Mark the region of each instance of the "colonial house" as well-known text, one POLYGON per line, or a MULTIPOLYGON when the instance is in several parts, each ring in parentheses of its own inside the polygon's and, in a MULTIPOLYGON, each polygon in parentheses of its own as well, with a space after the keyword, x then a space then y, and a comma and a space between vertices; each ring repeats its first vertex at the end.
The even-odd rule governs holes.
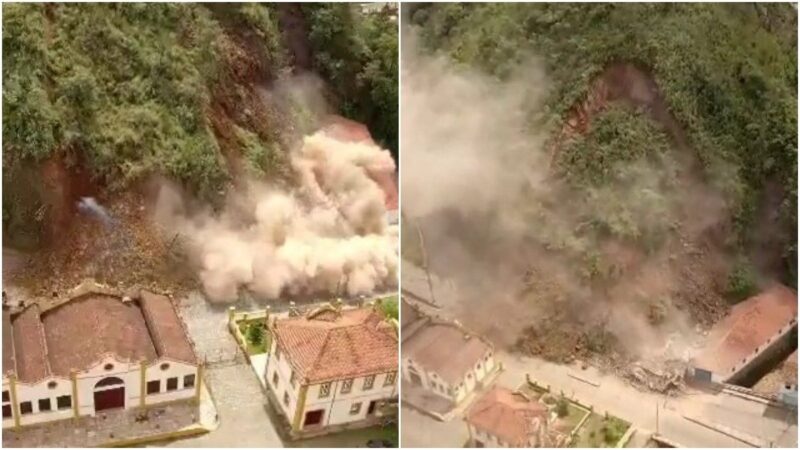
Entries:
POLYGON ((468 331, 457 322, 431 317, 403 299, 401 306, 402 334, 402 378, 410 383, 410 389, 422 388, 447 400, 454 406, 466 398, 471 392, 491 382, 498 369, 494 359, 494 347, 489 341, 468 331))
POLYGON ((200 367, 182 322, 170 300, 166 297, 142 290, 130 296, 118 296, 108 289, 93 283, 84 283, 66 298, 46 306, 31 304, 20 311, 3 310, 3 428, 23 426, 84 416, 94 416, 100 412, 121 408, 139 408, 160 403, 198 398, 201 380, 200 367))
POLYGON ((272 337, 271 346, 266 363, 265 380, 271 400, 288 421, 293 437, 321 434, 341 429, 372 425, 380 421, 383 414, 392 414, 397 410, 389 405, 396 402, 398 393, 396 378, 397 373, 398 343, 396 325, 386 320, 374 306, 358 308, 344 308, 340 305, 326 305, 302 314, 295 309, 281 315, 271 314, 267 320, 272 337))
POLYGON ((470 408, 464 418, 469 432, 469 445, 473 447, 505 447, 520 448, 543 447, 563 447, 569 442, 568 425, 560 422, 556 413, 542 403, 528 397, 522 393, 501 387, 495 387, 479 398, 470 408))
POLYGON ((797 347, 797 320, 798 308, 796 291, 780 284, 775 284, 753 297, 734 305, 729 314, 714 326, 710 331, 705 346, 696 353, 687 372, 691 380, 708 383, 752 385, 763 373, 763 368, 771 362, 786 359, 797 347))

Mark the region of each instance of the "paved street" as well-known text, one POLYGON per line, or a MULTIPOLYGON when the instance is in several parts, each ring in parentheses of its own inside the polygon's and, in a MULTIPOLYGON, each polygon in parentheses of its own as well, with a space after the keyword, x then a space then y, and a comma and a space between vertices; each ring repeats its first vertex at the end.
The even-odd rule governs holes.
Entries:
POLYGON ((592 368, 583 371, 578 367, 558 365, 537 359, 506 354, 500 354, 500 358, 507 369, 499 376, 498 384, 516 386, 525 380, 525 372, 530 373, 532 378, 541 383, 550 384, 556 390, 564 390, 566 394, 576 396, 601 412, 607 410, 612 414, 633 422, 640 432, 647 433, 657 432, 687 447, 750 447, 745 442, 686 419, 684 415, 696 416, 708 421, 723 423, 768 442, 785 443, 790 435, 796 436, 796 425, 788 426, 782 418, 770 416, 763 406, 754 402, 744 401, 726 394, 714 395, 698 392, 676 398, 640 391, 612 375, 605 375, 592 368), (575 379, 571 374, 585 379, 591 382, 575 379))
POLYGON ((174 441, 165 445, 169 447, 283 447, 284 445, 272 424, 272 420, 267 411, 267 401, 251 368, 243 362, 235 364, 209 368, 206 377, 219 412, 220 426, 216 430, 198 437, 174 441))
POLYGON ((266 396, 264 395, 256 375, 239 351, 234 339, 227 330, 227 305, 216 305, 208 303, 201 294, 194 292, 180 303, 179 310, 199 355, 208 357, 209 365, 206 371, 206 383, 214 399, 218 411, 220 424, 217 429, 198 437, 173 441, 165 445, 169 447, 279 447, 284 446, 273 424, 273 420, 270 416, 266 396))
POLYGON ((401 446, 405 448, 427 447, 442 448, 463 448, 468 438, 467 427, 459 416, 448 422, 442 422, 403 405, 401 409, 401 446))

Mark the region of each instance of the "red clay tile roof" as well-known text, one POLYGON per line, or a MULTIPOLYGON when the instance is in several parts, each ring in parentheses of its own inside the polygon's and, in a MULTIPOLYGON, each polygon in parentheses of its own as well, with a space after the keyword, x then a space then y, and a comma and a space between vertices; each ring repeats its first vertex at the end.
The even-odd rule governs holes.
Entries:
POLYGON ((72 369, 85 370, 98 363, 107 354, 123 360, 152 362, 163 356, 168 358, 195 364, 196 356, 175 309, 167 297, 142 291, 140 300, 122 301, 120 297, 95 292, 80 295, 42 312, 36 304, 31 306, 11 319, 12 339, 8 339, 4 330, 4 370, 15 370, 20 381, 28 383, 37 382, 50 375, 68 377, 72 369), (6 341, 13 342, 13 356, 16 360, 16 369, 7 363, 8 358, 6 341))
POLYGON ((297 374, 309 384, 397 371, 398 342, 392 326, 385 321, 381 315, 370 308, 342 310, 340 315, 327 311, 311 316, 300 316, 277 319, 273 326, 273 332, 279 347, 297 374))
POLYGON ((545 424, 548 417, 548 408, 537 401, 533 401, 504 387, 495 387, 479 398, 469 409, 465 417, 467 422, 478 429, 500 438, 505 443, 518 447, 527 447, 530 439, 538 430, 537 423, 545 424))
POLYGON ((421 327, 403 342, 402 351, 403 358, 410 358, 426 369, 435 372, 450 384, 456 384, 462 381, 466 375, 492 348, 487 342, 474 335, 469 334, 454 323, 439 321, 435 321, 421 327))
POLYGON ((158 355, 193 364, 196 364, 196 357, 182 322, 169 298, 162 295, 155 294, 145 291, 141 291, 141 297, 140 301, 142 310, 158 355))
POLYGON ((111 354, 126 361, 154 360, 158 357, 141 310, 134 301, 122 302, 119 298, 103 295, 90 294, 66 303, 45 313, 42 318, 45 328, 53 373, 67 377, 71 369, 82 370, 98 363, 105 354, 111 354))
POLYGON ((37 304, 28 307, 15 318, 12 323, 14 349, 16 361, 17 378, 23 382, 33 382, 38 381, 50 375, 51 371, 47 357, 48 353, 42 325, 39 319, 40 310, 37 304))
POLYGON ((11 373, 16 373, 16 369, 14 353, 13 334, 13 330, 11 322, 11 315, 9 310, 4 307, 3 310, 3 325, 2 323, 3 331, 2 335, 3 353, 3 368, 4 374, 11 373))
POLYGON ((704 350, 695 360, 695 366, 725 375, 734 367, 765 343, 798 315, 797 294, 793 289, 777 284, 762 293, 734 306, 729 314, 713 328, 709 335, 708 344, 704 350))

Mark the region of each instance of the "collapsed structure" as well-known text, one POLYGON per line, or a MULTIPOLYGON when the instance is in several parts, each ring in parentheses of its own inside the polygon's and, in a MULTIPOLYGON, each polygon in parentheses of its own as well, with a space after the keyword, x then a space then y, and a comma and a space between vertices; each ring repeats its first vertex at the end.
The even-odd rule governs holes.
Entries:
POLYGON ((273 338, 269 349, 264 376, 271 401, 289 422, 292 437, 316 435, 343 429, 373 425, 386 416, 395 414, 398 393, 396 380, 397 372, 398 340, 396 326, 384 318, 375 305, 361 308, 347 308, 339 303, 320 307, 303 314, 293 309, 287 313, 269 315, 268 326, 273 338))
POLYGON ((469 431, 469 445, 473 447, 512 447, 516 448, 563 447, 568 440, 569 435, 562 430, 563 426, 555 412, 540 402, 532 399, 520 392, 501 387, 496 387, 483 395, 471 406, 464 419, 469 431))
POLYGON ((143 290, 128 296, 122 296, 102 286, 87 282, 78 287, 66 298, 47 307, 32 304, 17 312, 3 308, 3 428, 17 427, 83 416, 93 416, 102 411, 120 408, 128 409, 199 397, 202 369, 183 324, 169 298, 143 290))
POLYGON ((751 384, 753 375, 760 373, 760 366, 783 354, 788 355, 796 347, 797 319, 797 292, 785 286, 776 284, 765 291, 734 306, 729 314, 710 331, 707 346, 692 360, 688 375, 694 380, 701 382, 736 384, 751 384))

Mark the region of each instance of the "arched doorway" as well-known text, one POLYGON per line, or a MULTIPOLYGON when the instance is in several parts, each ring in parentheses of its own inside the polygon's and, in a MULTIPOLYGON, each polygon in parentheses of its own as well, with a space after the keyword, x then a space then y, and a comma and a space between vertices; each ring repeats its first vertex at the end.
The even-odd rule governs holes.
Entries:
POLYGON ((94 388, 94 403, 96 412, 109 409, 120 408, 124 408, 125 404, 125 390, 124 381, 116 377, 108 377, 99 381, 94 388))

